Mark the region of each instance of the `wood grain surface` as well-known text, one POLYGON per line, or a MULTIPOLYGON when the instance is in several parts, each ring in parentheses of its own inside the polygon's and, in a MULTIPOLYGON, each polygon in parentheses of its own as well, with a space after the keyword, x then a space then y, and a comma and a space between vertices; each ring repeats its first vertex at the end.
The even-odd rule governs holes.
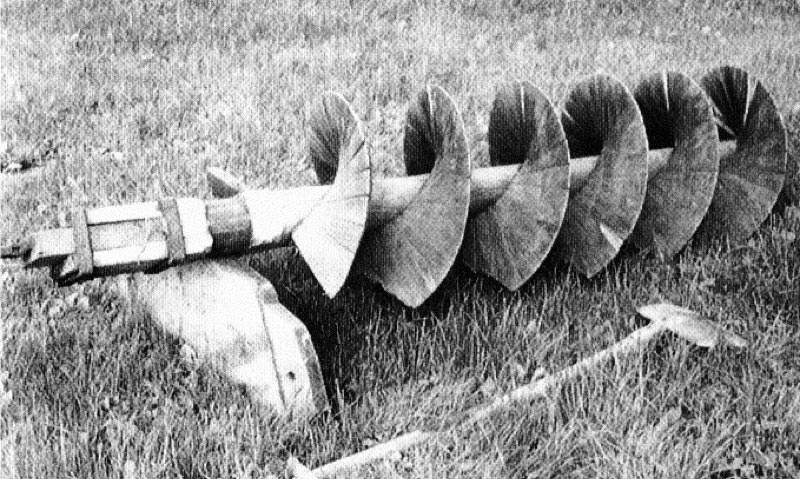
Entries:
MULTIPOLYGON (((309 132, 309 143, 312 157, 315 165, 326 165, 336 159, 335 177, 332 184, 311 211, 292 232, 292 238, 304 259, 327 294, 332 297, 341 289, 351 269, 366 225, 371 189, 371 165, 361 124, 346 100, 340 94, 328 93, 320 103, 319 110, 311 116, 315 119, 309 132)), ((328 180, 327 174, 332 169, 317 169, 320 180, 328 180)))
POLYGON ((701 225, 699 233, 704 239, 725 235, 733 239, 745 238, 754 232, 768 216, 782 188, 787 172, 787 134, 779 113, 773 100, 761 82, 738 68, 727 66, 713 70, 701 79, 701 84, 713 103, 720 140, 736 140, 736 150, 720 159, 720 170, 716 190, 706 218, 701 225))
POLYGON ((643 209, 630 240, 640 248, 651 249, 660 256, 671 257, 687 244, 706 215, 714 193, 719 167, 718 145, 719 140, 710 101, 698 84, 685 75, 674 72, 660 72, 647 77, 634 89, 634 96, 641 111, 648 137, 649 149, 673 148, 666 165, 649 179, 643 209))
POLYGON ((462 241, 468 213, 470 190, 470 158, 463 121, 457 108, 449 96, 442 88, 432 86, 420 93, 407 114, 404 146, 407 170, 419 174, 432 165, 429 177, 407 208, 396 218, 365 235, 358 256, 359 268, 405 304, 412 307, 418 306, 434 292, 454 263, 462 241))
POLYGON ((595 75, 579 83, 567 97, 562 113, 562 121, 572 157, 600 155, 596 166, 581 189, 571 192, 565 218, 553 252, 569 261, 575 269, 588 277, 595 275, 615 257, 623 243, 633 230, 643 205, 648 175, 648 146, 645 128, 639 109, 631 93, 619 80, 607 75, 595 75))
POLYGON ((533 275, 547 255, 555 241, 566 210, 569 193, 569 150, 563 129, 553 106, 543 93, 528 82, 513 82, 501 86, 498 90, 490 116, 488 138, 491 164, 496 165, 522 164, 496 201, 489 207, 473 214, 467 225, 462 257, 473 270, 486 274, 512 290, 517 289, 533 275))

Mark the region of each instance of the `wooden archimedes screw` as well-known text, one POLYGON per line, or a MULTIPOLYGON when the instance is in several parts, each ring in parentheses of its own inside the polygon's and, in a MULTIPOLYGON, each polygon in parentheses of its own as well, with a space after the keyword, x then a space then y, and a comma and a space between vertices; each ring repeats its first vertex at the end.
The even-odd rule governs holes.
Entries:
MULTIPOLYGON (((359 120, 341 95, 327 94, 311 118, 309 134, 312 160, 323 185, 277 190, 247 190, 230 198, 206 200, 183 198, 75 211, 72 228, 39 231, 28 244, 4 249, 4 256, 23 256, 30 267, 50 266, 59 284, 133 271, 151 272, 197 259, 295 244, 328 295, 336 295, 352 268, 381 283, 386 290, 411 307, 419 305, 438 287, 461 251, 467 265, 515 290, 531 277, 551 250, 590 277, 610 263, 626 240, 671 257, 695 235, 748 236, 770 213, 786 174, 786 133, 774 103, 760 82, 734 67, 715 69, 698 83, 674 72, 650 75, 631 93, 621 82, 607 75, 596 75, 578 84, 568 96, 559 115, 544 94, 525 81, 500 86, 492 108, 488 136, 491 167, 472 169, 463 122, 456 106, 442 88, 429 87, 419 95, 408 111, 404 144, 407 178, 373 178, 370 155, 359 120)), ((209 174, 212 185, 220 171, 209 174)))

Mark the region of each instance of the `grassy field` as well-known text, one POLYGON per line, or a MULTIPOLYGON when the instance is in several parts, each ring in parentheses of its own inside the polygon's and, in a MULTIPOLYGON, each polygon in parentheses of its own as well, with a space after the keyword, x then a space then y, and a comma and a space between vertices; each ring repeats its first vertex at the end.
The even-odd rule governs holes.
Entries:
MULTIPOLYGON (((376 287, 353 278, 335 300, 328 299, 293 252, 254 255, 251 262, 273 281, 285 305, 309 326, 320 357, 332 408, 309 422, 272 419, 213 369, 181 360, 181 344, 161 331, 136 307, 130 308, 107 280, 56 290, 44 271, 26 271, 11 262, 2 264, 2 350, 0 368, 11 396, 0 393, 0 465, 15 462, 21 477, 255 478, 278 472, 290 453, 313 467, 418 427, 435 428, 465 407, 530 379, 540 367, 553 372, 618 340, 642 322, 632 315, 637 305, 666 300, 694 309, 749 340, 748 349, 703 351, 666 337, 640 356, 612 364, 557 391, 548 403, 519 406, 476 427, 450 434, 393 462, 360 471, 361 477, 564 477, 677 478, 800 477, 800 219, 795 178, 788 213, 773 216, 750 240, 694 245, 669 262, 630 252, 590 281, 553 260, 522 289, 512 293, 458 265, 438 292, 418 310, 407 309, 376 287)), ((17 241, 39 228, 66 226, 67 212, 76 201, 96 206, 174 195, 209 195, 202 176, 205 166, 222 166, 258 187, 276 187, 313 183, 303 138, 308 111, 324 90, 340 90, 363 119, 380 172, 401 173, 402 129, 407 104, 427 82, 443 86, 461 107, 476 164, 486 163, 485 130, 496 83, 517 78, 530 80, 559 104, 579 78, 603 70, 632 86, 645 75, 661 69, 679 70, 697 79, 715 65, 739 65, 765 81, 789 128, 790 162, 800 159, 800 5, 796 2, 587 0, 524 2, 469 1, 225 2, 215 0, 7 1, 1 6, 0 167, 38 166, 28 172, 0 174, 2 243, 17 241)))

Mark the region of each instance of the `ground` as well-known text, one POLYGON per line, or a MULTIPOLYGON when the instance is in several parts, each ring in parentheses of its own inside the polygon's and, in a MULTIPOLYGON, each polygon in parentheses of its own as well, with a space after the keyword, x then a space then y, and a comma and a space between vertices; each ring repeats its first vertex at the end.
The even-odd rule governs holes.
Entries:
MULTIPOLYGON (((394 462, 359 471, 362 477, 798 477, 800 473, 800 223, 796 179, 789 182, 789 208, 769 219, 749 240, 693 245, 669 261, 629 252, 590 281, 552 260, 519 291, 511 292, 459 265, 424 306, 413 311, 357 277, 333 300, 327 298, 293 251, 258 254, 250 260, 274 283, 285 305, 307 324, 317 345, 332 409, 308 422, 273 419, 212 369, 181 359, 181 342, 164 335, 137 307, 129 307, 107 279, 58 290, 43 271, 28 271, 11 262, 2 263, 2 363, 7 395, 0 394, 0 444, 23 477, 262 477, 279 472, 289 454, 315 466, 416 428, 435 428, 468 405, 529 380, 539 368, 553 372, 608 345, 642 323, 633 315, 637 305, 666 300, 694 309, 750 341, 745 351, 719 348, 707 352, 666 337, 642 354, 607 366, 555 392, 549 401, 520 405, 471 429, 452 432, 394 462)), ((383 174, 401 173, 403 116, 415 93, 427 83, 442 85, 461 108, 477 164, 486 162, 485 130, 496 84, 520 78, 537 84, 558 106, 577 80, 601 70, 632 86, 654 70, 675 69, 697 79, 714 66, 733 63, 763 80, 787 123, 792 167, 800 157, 800 7, 796 1, 657 1, 591 0, 526 2, 360 1, 356 2, 169 0, 96 2, 7 1, 0 7, 1 103, 0 147, 3 245, 18 240, 40 228, 64 226, 73 203, 104 205, 175 195, 208 196, 202 173, 206 166, 222 166, 259 188, 313 183, 303 131, 313 104, 327 89, 342 92, 365 123, 373 157, 383 174)))

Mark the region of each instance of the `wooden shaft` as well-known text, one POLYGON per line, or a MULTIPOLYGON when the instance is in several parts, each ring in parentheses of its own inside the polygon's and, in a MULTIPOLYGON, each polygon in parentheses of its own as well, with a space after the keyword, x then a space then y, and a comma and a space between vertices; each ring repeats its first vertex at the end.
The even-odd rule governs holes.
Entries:
MULTIPOLYGON (((374 184, 369 207, 369 215, 366 228, 373 228, 386 223, 404 211, 427 179, 427 175, 416 175, 418 176, 388 178, 382 179, 374 184)), ((470 191, 470 213, 481 211, 493 205, 505 191, 520 167, 520 163, 511 165, 479 168, 472 171, 470 191)), ((572 191, 578 190, 584 186, 589 176, 594 169, 599 158, 597 155, 572 159, 569 166, 570 180, 570 187, 572 191)), ((672 152, 671 148, 650 151, 648 157, 649 176, 652 177, 665 166, 672 152)))
POLYGON ((553 375, 549 375, 513 390, 486 405, 480 406, 468 412, 467 417, 463 425, 468 426, 481 421, 507 408, 511 405, 546 397, 548 391, 559 385, 572 380, 612 358, 632 353, 641 350, 668 328, 666 322, 653 322, 634 331, 626 337, 605 349, 566 368, 553 375))
MULTIPOLYGON (((339 477, 347 477, 348 473, 359 467, 369 464, 381 459, 389 456, 393 453, 409 449, 419 444, 426 442, 435 436, 434 434, 417 430, 400 436, 385 443, 379 444, 367 449, 352 455, 316 468, 310 471, 312 475, 306 475, 305 477, 320 479, 339 477)), ((300 479, 304 477, 290 470, 290 478, 293 473, 295 478, 300 479)), ((295 465, 300 464, 296 460, 295 465)))
MULTIPOLYGON (((268 249, 290 245, 292 231, 319 202, 323 201, 330 186, 303 186, 282 190, 249 190, 233 197, 205 201, 205 215, 212 244, 196 256, 243 253, 252 249, 268 249)), ((168 260, 169 255, 160 214, 156 202, 139 203, 91 209, 87 212, 96 277, 150 269, 168 260)), ((370 230, 387 223, 404 211, 425 183, 428 174, 406 177, 386 178, 375 181, 370 199, 366 228, 370 230)), ((491 206, 505 191, 521 165, 513 165, 478 168, 471 173, 470 212, 475 213, 491 206)), ((59 264, 75 251, 71 227, 37 232, 26 260, 29 268, 59 264)), ((599 157, 573 158, 570 162, 570 190, 583 188, 599 157)), ((669 149, 650 150, 648 157, 649 176, 652 177, 666 165, 673 150, 669 149)), ((720 153, 726 155, 735 148, 734 142, 723 142, 720 153)))
MULTIPOLYGON (((403 212, 427 179, 427 175, 416 175, 418 176, 388 178, 382 179, 374 184, 369 207, 369 215, 366 228, 373 228, 386 223, 403 212)), ((472 171, 470 191, 470 213, 481 211, 493 205, 505 191, 521 164, 479 168, 472 171)), ((596 166, 599 156, 572 158, 569 165, 570 191, 576 191, 583 187, 596 166)), ((673 151, 672 147, 655 150, 650 150, 648 154, 648 177, 652 178, 666 166, 673 151)), ((720 157, 724 158, 733 152, 736 146, 734 141, 720 142, 720 157)))

